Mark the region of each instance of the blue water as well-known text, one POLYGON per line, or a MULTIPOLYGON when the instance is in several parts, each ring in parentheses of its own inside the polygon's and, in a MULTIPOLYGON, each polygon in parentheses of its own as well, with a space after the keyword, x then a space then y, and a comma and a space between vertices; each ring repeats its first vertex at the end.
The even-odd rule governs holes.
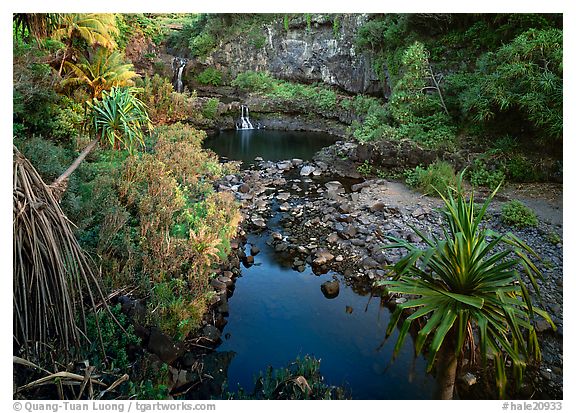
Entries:
MULTIPOLYGON (((346 286, 342 276, 330 273, 319 276, 314 275, 309 267, 302 273, 292 270, 289 263, 284 263, 271 247, 266 244, 271 232, 265 232, 259 235, 249 234, 248 243, 257 245, 261 251, 255 258, 255 265, 242 269, 242 276, 237 279, 234 294, 230 297, 228 323, 223 331, 224 342, 217 351, 232 351, 236 353, 229 367, 228 374, 229 391, 236 391, 240 385, 245 391, 252 392, 255 377, 268 367, 285 367, 297 358, 309 354, 321 360, 320 371, 329 385, 344 386, 353 399, 430 399, 434 396, 435 380, 425 372, 425 360, 421 357, 415 358, 411 336, 407 337, 403 348, 395 361, 391 360, 397 332, 384 342, 390 311, 381 305, 379 299, 346 286), (335 277, 340 280, 340 293, 335 299, 326 299, 320 289, 321 284, 335 277), (352 313, 346 312, 346 306, 352 307, 352 313)), ((335 141, 331 135, 318 133, 257 130, 255 131, 225 132, 206 141, 204 146, 229 159, 251 162, 257 155, 266 160, 281 160, 294 158, 311 159, 315 152, 335 141)), ((283 232, 278 226, 279 212, 269 222, 269 229, 283 232)))
POLYGON ((335 299, 326 299, 321 292, 320 285, 334 276, 330 273, 320 276, 314 275, 310 268, 300 273, 278 263, 276 252, 265 243, 267 235, 249 237, 249 242, 257 244, 262 251, 255 257, 255 265, 242 271, 243 276, 237 279, 235 291, 229 301, 230 311, 229 321, 223 332, 227 338, 218 351, 233 351, 237 353, 229 367, 228 380, 230 390, 236 391, 238 384, 247 391, 252 390, 255 376, 269 365, 276 367, 285 367, 297 357, 309 354, 321 359, 321 372, 329 385, 344 385, 355 399, 432 399, 435 385, 433 378, 425 373, 425 360, 421 357, 414 359, 410 336, 396 360, 391 364, 391 356, 396 337, 396 333, 381 347, 390 313, 388 309, 381 306, 379 298, 358 294, 345 284, 340 275, 340 293, 335 299), (346 305, 354 308, 352 313, 346 313, 346 305))
POLYGON ((276 161, 297 158, 308 160, 319 150, 334 143, 336 139, 334 136, 325 133, 296 131, 279 131, 260 129, 262 130, 222 131, 217 135, 206 139, 203 147, 211 149, 219 155, 234 160, 249 162, 253 161, 255 157, 261 157, 265 160, 276 161))

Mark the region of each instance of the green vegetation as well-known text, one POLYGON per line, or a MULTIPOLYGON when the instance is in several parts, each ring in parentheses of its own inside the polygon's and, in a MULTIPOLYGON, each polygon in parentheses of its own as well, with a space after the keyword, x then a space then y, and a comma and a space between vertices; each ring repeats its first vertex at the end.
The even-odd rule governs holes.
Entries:
POLYGON ((484 367, 489 356, 494 359, 496 382, 501 398, 505 395, 507 379, 507 361, 511 362, 513 372, 518 384, 528 362, 533 359, 538 361, 541 356, 533 318, 537 314, 553 325, 547 313, 535 307, 524 280, 515 268, 522 268, 536 292, 540 291, 536 279, 541 274, 527 255, 537 256, 532 249, 512 234, 499 235, 480 226, 483 216, 495 193, 488 198, 479 211, 475 209, 473 195, 467 202, 462 193, 462 177, 461 173, 456 194, 449 193, 444 199, 444 239, 431 238, 417 229, 413 228, 428 246, 422 249, 406 241, 390 237, 393 243, 386 248, 404 248, 409 252, 390 269, 394 280, 378 282, 390 293, 416 295, 396 307, 388 326, 387 336, 393 332, 406 309, 413 310, 404 320, 395 346, 395 355, 399 351, 414 322, 419 321, 415 345, 417 354, 427 348, 428 370, 436 365, 442 399, 452 398, 458 365, 463 357, 479 348, 484 367))
POLYGON ((208 119, 213 119, 216 117, 218 109, 219 103, 219 99, 217 98, 211 98, 207 100, 203 106, 202 111, 203 116, 208 119))
POLYGON ((221 86, 222 82, 222 74, 219 70, 209 67, 204 70, 196 76, 197 82, 203 85, 221 86))
POLYGON ((474 186, 485 186, 493 190, 500 185, 501 185, 505 178, 504 172, 500 169, 489 170, 484 162, 480 159, 476 159, 472 164, 472 167, 469 172, 469 177, 470 183, 474 186))
POLYGON ((326 385, 320 371, 320 361, 310 356, 306 356, 302 359, 298 358, 292 363, 288 367, 275 369, 269 366, 265 373, 261 372, 255 380, 255 391, 251 394, 246 394, 242 389, 236 394, 228 393, 227 398, 232 399, 297 400, 340 400, 345 398, 344 392, 343 388, 326 385))
POLYGON ((311 110, 320 114, 328 114, 336 109, 338 101, 338 97, 335 91, 324 86, 320 85, 306 85, 279 80, 272 77, 269 73, 261 72, 248 71, 239 74, 230 84, 242 90, 260 93, 269 97, 279 104, 288 103, 302 111, 306 111, 311 110))
POLYGON ((456 185, 456 181, 457 181, 454 169, 450 164, 444 161, 437 161, 425 168, 418 166, 412 170, 408 170, 405 174, 406 180, 406 184, 427 194, 433 194, 437 193, 447 195, 456 185))
POLYGON ((519 201, 513 199, 502 206, 502 221, 507 224, 520 228, 530 227, 534 227, 538 225, 538 221, 535 212, 519 201))
MULTIPOLYGON (((139 88, 128 87, 137 76, 118 47, 146 25, 154 32, 149 17, 142 15, 125 16, 76 14, 72 15, 15 15, 14 70, 14 198, 15 252, 19 252, 14 274, 15 336, 21 350, 17 354, 50 369, 75 370, 78 357, 86 360, 102 381, 111 383, 130 371, 130 378, 105 397, 116 397, 118 392, 128 396, 164 398, 168 397, 168 373, 144 358, 136 363, 130 352, 140 345, 129 322, 117 307, 110 312, 101 304, 109 293, 131 286, 132 294, 143 299, 147 310, 145 323, 155 325, 179 341, 198 328, 213 292, 209 282, 219 264, 226 260, 240 218, 237 205, 231 194, 214 192, 213 181, 235 170, 222 166, 214 154, 203 151, 200 144, 207 134, 179 122, 166 127, 161 124, 178 120, 214 118, 219 104, 217 99, 208 100, 204 108, 198 107, 195 95, 175 93, 169 81, 158 76, 136 79, 139 88), (133 31, 121 25, 133 18, 141 22, 133 31), (44 350, 38 343, 63 350, 56 355, 44 350)), ((216 73, 206 73, 213 83, 216 73)), ((63 396, 69 397, 66 383, 63 396)))

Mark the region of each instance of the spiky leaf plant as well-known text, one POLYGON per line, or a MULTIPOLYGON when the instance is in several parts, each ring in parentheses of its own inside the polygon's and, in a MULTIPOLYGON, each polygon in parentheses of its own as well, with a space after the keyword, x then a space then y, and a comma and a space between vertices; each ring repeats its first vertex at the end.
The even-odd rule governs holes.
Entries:
POLYGON ((402 323, 394 351, 396 356, 416 319, 421 326, 415 342, 416 353, 428 350, 428 371, 436 364, 439 371, 442 398, 452 398, 458 359, 466 348, 470 351, 472 360, 478 346, 484 366, 489 357, 494 359, 499 396, 504 397, 507 378, 505 368, 506 362, 511 361, 518 384, 529 359, 539 360, 541 356, 538 341, 533 323, 535 314, 542 317, 555 328, 547 313, 535 307, 521 272, 525 275, 539 295, 536 279, 542 275, 529 257, 537 255, 527 244, 511 233, 501 235, 480 225, 483 217, 498 187, 477 211, 472 194, 467 202, 462 189, 462 174, 460 174, 455 194, 441 195, 445 204, 442 212, 444 216, 443 239, 428 237, 418 229, 413 228, 426 244, 424 249, 406 241, 389 237, 394 242, 386 248, 404 248, 409 252, 391 268, 392 279, 379 282, 389 293, 413 295, 417 297, 397 306, 392 316, 387 331, 388 336, 393 332, 406 308, 413 311, 402 323), (478 332, 476 344, 474 330, 478 332))

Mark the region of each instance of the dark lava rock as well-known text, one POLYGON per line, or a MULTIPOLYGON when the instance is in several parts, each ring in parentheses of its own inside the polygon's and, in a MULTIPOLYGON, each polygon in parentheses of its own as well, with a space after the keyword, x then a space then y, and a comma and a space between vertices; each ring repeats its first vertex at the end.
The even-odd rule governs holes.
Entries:
POLYGON ((210 283, 213 288, 217 291, 225 291, 227 287, 225 283, 218 279, 212 279, 210 283))
POLYGON ((321 290, 325 297, 329 299, 332 299, 338 296, 339 292, 339 282, 336 280, 332 281, 330 281, 324 282, 321 286, 321 290))
POLYGON ((253 256, 257 255, 260 251, 260 250, 256 245, 252 245, 250 251, 251 255, 253 256))
POLYGON ((217 343, 220 339, 221 333, 219 329, 214 326, 210 324, 207 324, 202 330, 202 334, 203 338, 208 339, 209 341, 213 343, 217 343))
POLYGON ((158 328, 152 327, 150 330, 150 334, 147 347, 148 351, 156 355, 164 362, 170 364, 176 360, 180 356, 183 351, 182 345, 176 343, 167 335, 161 332, 158 328))

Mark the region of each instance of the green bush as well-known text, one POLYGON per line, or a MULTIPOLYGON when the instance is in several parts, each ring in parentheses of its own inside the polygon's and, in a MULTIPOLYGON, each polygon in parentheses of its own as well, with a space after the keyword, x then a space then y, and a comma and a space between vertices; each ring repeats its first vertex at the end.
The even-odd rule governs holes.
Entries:
POLYGON ((203 32, 199 35, 191 40, 189 44, 189 48, 193 56, 202 58, 207 57, 210 52, 216 48, 217 44, 216 39, 211 34, 203 32))
POLYGON ((204 104, 202 108, 202 113, 205 118, 210 119, 214 119, 216 116, 218 112, 219 100, 218 98, 209 98, 204 104))
POLYGON ((502 206, 502 219, 504 223, 520 228, 530 227, 534 227, 538 225, 538 221, 535 212, 519 201, 513 199, 502 206))
POLYGON ((140 345, 140 339, 135 335, 133 326, 129 322, 127 318, 121 311, 121 305, 119 304, 110 308, 112 314, 123 328, 125 332, 120 329, 114 320, 107 311, 103 309, 99 310, 96 314, 92 313, 86 318, 87 335, 92 344, 85 351, 84 357, 91 361, 91 364, 97 366, 101 363, 111 363, 109 366, 112 370, 117 369, 123 372, 128 371, 130 367, 127 350, 129 345, 140 345), (102 359, 101 349, 99 348, 100 342, 98 338, 99 331, 101 333, 106 360, 102 359))
POLYGON ((231 83, 231 85, 238 88, 246 91, 261 92, 267 92, 272 90, 277 82, 269 73, 265 72, 246 71, 237 75, 237 76, 231 83))
POLYGON ((437 191, 446 195, 450 188, 455 187, 457 181, 454 169, 450 164, 444 161, 437 161, 424 168, 418 165, 415 169, 406 171, 405 175, 406 179, 406 184, 427 194, 436 194, 437 191))
POLYGON ((373 171, 373 167, 366 159, 363 163, 356 168, 358 172, 359 173, 365 177, 369 176, 372 172, 373 171))
POLYGON ((473 186, 485 186, 493 190, 504 181, 505 177, 505 173, 501 169, 497 169, 489 170, 483 160, 475 159, 473 163, 468 175, 470 182, 473 186))
POLYGON ((218 70, 212 67, 208 67, 196 76, 196 80, 201 84, 205 85, 220 86, 222 83, 222 73, 218 70))
POLYGON ((507 160, 506 165, 507 173, 511 180, 518 182, 530 182, 538 180, 540 176, 539 175, 538 171, 533 162, 532 162, 526 157, 518 154, 513 156, 507 160))

